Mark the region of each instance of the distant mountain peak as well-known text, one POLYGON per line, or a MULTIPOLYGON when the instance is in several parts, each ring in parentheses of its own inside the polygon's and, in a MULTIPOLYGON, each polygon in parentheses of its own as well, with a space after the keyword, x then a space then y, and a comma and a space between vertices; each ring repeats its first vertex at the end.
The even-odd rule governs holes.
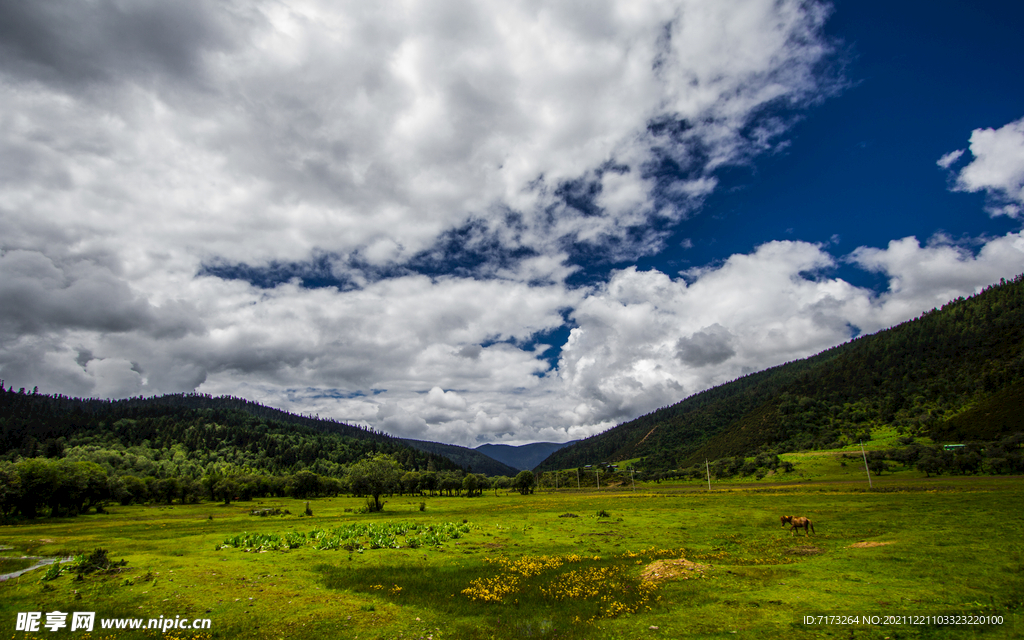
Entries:
POLYGON ((576 442, 576 440, 564 443, 539 442, 516 446, 501 444, 486 444, 478 446, 475 450, 496 460, 520 470, 532 469, 541 463, 553 453, 576 442))

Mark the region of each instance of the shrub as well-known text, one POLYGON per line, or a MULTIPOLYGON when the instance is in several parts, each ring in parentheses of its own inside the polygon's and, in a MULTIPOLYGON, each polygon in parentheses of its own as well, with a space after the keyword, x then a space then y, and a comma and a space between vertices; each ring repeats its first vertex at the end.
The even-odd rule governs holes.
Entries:
POLYGON ((60 561, 56 561, 48 567, 41 579, 42 582, 47 582, 55 579, 60 576, 63 572, 60 561))
POLYGON ((127 560, 113 561, 108 558, 108 553, 106 549, 96 548, 89 556, 79 560, 75 569, 76 573, 80 576, 85 574, 97 572, 102 573, 112 573, 127 565, 127 560))

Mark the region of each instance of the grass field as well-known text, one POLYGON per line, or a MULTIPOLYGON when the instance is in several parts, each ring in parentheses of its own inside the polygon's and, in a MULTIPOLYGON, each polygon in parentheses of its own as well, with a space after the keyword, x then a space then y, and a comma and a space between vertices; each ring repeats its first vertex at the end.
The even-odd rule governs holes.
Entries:
MULTIPOLYGON (((41 569, 0 584, 0 629, 13 638, 79 637, 84 638, 427 638, 629 638, 734 637, 1005 638, 1024 634, 1024 485, 1018 477, 931 478, 887 473, 867 492, 862 468, 847 481, 824 460, 803 465, 805 480, 816 473, 834 480, 790 485, 763 481, 715 485, 712 493, 694 483, 643 486, 636 489, 547 492, 526 496, 489 493, 477 498, 391 498, 381 514, 358 515, 359 498, 311 500, 312 517, 301 516, 305 503, 286 499, 251 503, 113 507, 108 513, 0 527, 0 556, 68 556, 102 547, 129 564, 120 572, 77 579, 72 572, 44 582, 41 569), (55 612, 95 611, 98 618, 209 618, 211 628, 201 631, 112 630, 40 632, 14 631, 18 612, 55 612), (1003 625, 806 625, 808 615, 999 615, 1003 625), (808 537, 779 527, 782 514, 810 516, 817 530, 808 537), (224 547, 243 533, 265 534, 266 548, 289 538, 296 548, 256 551, 257 538, 224 547), (248 515, 256 507, 287 509, 290 515, 259 517, 248 515)), ((23 568, 24 561, 0 560, 0 570, 23 568)))

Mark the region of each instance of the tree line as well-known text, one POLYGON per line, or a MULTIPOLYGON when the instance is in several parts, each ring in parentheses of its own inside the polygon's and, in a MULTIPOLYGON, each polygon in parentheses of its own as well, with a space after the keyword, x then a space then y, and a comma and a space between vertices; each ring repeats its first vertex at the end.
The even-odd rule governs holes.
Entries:
MULTIPOLYGON (((912 468, 931 476, 935 475, 1018 474, 1024 473, 1024 433, 1016 433, 995 441, 987 442, 972 442, 950 446, 942 445, 927 445, 914 442, 910 436, 901 439, 906 446, 897 448, 869 451, 866 455, 869 470, 877 476, 901 467, 907 469, 912 468)), ((845 459, 853 459, 860 463, 862 459, 860 455, 843 454, 845 459)))
POLYGON ((533 472, 525 471, 514 477, 466 473, 461 470, 423 471, 409 470, 390 454, 376 453, 348 465, 340 476, 327 476, 304 470, 285 475, 264 474, 229 466, 206 469, 199 475, 135 475, 110 465, 68 457, 55 459, 39 457, 0 462, 0 514, 4 518, 69 517, 94 511, 101 512, 109 505, 196 503, 202 501, 232 502, 275 497, 309 498, 338 496, 344 494, 368 498, 367 511, 383 510, 382 496, 422 496, 477 497, 489 490, 515 490, 524 494, 532 492, 534 484, 533 472))

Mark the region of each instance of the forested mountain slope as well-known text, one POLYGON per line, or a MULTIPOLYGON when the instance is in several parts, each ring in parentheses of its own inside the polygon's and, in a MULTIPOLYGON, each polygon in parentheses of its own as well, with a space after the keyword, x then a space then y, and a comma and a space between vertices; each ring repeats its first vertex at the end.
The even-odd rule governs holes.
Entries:
POLYGON ((289 474, 304 470, 335 477, 342 473, 341 467, 363 458, 367 453, 390 453, 408 469, 454 470, 459 466, 446 458, 421 451, 385 434, 329 420, 294 415, 239 398, 210 396, 203 394, 182 394, 111 401, 72 398, 5 389, 0 383, 0 461, 40 456, 56 458, 77 447, 111 452, 111 460, 149 467, 163 466, 173 460, 174 475, 201 475, 212 463, 269 474, 289 474))
POLYGON ((908 433, 955 440, 992 439, 1024 429, 1021 401, 1024 397, 1024 277, 1019 276, 966 299, 961 298, 890 329, 849 342, 815 356, 756 373, 706 391, 558 451, 538 466, 538 471, 641 458, 640 467, 650 470, 678 468, 706 459, 833 447, 870 438, 871 429, 888 424, 908 433))

